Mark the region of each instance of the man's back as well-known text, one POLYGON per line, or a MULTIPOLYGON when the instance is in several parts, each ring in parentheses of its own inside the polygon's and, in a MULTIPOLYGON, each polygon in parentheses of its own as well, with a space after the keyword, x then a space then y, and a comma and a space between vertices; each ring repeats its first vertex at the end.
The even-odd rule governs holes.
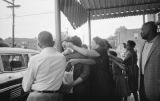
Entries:
POLYGON ((58 101, 59 99, 59 93, 58 91, 62 83, 64 71, 65 71, 66 64, 66 60, 65 57, 54 48, 53 48, 55 41, 54 43, 52 35, 50 32, 46 31, 43 31, 39 33, 38 38, 38 46, 42 49, 41 53, 31 58, 28 64, 28 68, 23 78, 22 86, 25 92, 31 90, 31 91, 27 99, 27 101, 58 101))
POLYGON ((47 48, 43 49, 41 53, 37 55, 32 57, 29 63, 29 67, 25 76, 24 75, 23 86, 24 91, 28 91, 30 89, 40 91, 48 90, 55 91, 59 89, 62 83, 63 74, 65 69, 66 63, 65 57, 60 53, 56 51, 56 49, 49 47, 51 48, 47 48), (31 87, 27 86, 27 79, 29 82, 33 81, 31 87), (29 80, 30 78, 31 80, 29 80), (31 75, 28 75, 29 74, 31 75))

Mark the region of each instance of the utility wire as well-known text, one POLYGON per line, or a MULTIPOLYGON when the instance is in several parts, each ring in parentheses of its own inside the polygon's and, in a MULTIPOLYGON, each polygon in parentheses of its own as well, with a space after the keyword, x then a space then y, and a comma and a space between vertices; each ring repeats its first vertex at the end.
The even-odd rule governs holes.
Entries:
MULTIPOLYGON (((30 14, 22 15, 18 15, 15 17, 22 17, 31 16, 42 15, 49 14, 53 14, 55 12, 43 12, 41 13, 30 14)), ((1 18, 0 19, 1 20, 12 18, 9 16, 9 17, 1 18)))
POLYGON ((31 16, 40 15, 49 14, 53 14, 55 12, 42 12, 44 13, 39 13, 31 14, 21 15, 15 17, 20 17, 31 16))
POLYGON ((0 18, 0 20, 9 19, 11 18, 11 16, 7 16, 9 17, 0 18))

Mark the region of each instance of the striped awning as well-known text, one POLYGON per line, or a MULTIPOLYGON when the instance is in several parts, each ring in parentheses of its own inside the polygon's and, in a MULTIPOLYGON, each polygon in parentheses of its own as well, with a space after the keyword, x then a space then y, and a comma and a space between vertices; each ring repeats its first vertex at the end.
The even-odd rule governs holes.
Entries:
POLYGON ((88 17, 86 16, 88 16, 87 11, 84 7, 77 2, 77 0, 61 0, 60 4, 61 10, 67 18, 68 20, 71 24, 74 29, 75 29, 80 26, 86 22, 88 17))
POLYGON ((131 16, 149 14, 154 14, 160 12, 160 0, 61 0, 61 10, 66 16, 70 22, 73 27, 76 28, 80 26, 86 22, 89 15, 90 14, 91 21, 92 20, 102 19, 119 17, 131 16))

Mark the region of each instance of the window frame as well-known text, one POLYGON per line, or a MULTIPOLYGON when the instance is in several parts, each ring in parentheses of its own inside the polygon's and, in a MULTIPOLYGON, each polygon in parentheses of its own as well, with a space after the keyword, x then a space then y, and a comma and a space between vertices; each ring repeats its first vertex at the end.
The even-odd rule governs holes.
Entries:
POLYGON ((16 53, 18 54, 12 53, 6 53, 8 54, 4 53, 4 54, 0 54, 0 61, 2 62, 2 67, 0 68, 1 70, 0 69, 0 74, 3 73, 13 73, 23 71, 27 69, 28 67, 29 66, 25 64, 24 59, 24 55, 28 55, 28 62, 30 58, 30 54, 28 53, 20 54, 16 53), (17 55, 18 56, 22 56, 23 60, 22 61, 23 63, 22 64, 24 65, 19 68, 15 68, 11 67, 11 70, 8 70, 8 71, 4 69, 4 65, 3 64, 4 64, 2 58, 3 55, 7 55, 16 56, 17 55))

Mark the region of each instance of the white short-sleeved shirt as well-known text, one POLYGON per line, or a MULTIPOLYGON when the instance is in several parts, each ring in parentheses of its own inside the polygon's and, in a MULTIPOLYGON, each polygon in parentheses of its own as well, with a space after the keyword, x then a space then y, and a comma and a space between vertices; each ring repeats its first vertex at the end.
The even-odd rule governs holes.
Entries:
POLYGON ((59 89, 62 83, 62 80, 64 73, 66 65, 66 61, 65 57, 54 48, 50 47, 43 49, 41 53, 32 57, 29 62, 27 71, 26 72, 23 78, 22 85, 23 88, 25 92, 31 90, 36 90, 40 91, 47 90, 55 91, 59 89))

